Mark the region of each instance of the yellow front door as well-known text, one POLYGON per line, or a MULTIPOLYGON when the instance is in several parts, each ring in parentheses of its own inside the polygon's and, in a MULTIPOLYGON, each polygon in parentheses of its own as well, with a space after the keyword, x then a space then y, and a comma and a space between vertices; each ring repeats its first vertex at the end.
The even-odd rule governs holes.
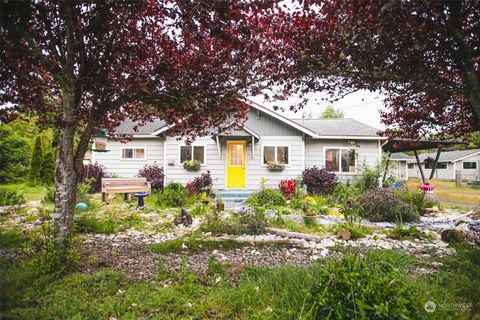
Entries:
POLYGON ((245 141, 227 141, 227 188, 245 188, 245 171, 246 149, 246 145, 245 141))

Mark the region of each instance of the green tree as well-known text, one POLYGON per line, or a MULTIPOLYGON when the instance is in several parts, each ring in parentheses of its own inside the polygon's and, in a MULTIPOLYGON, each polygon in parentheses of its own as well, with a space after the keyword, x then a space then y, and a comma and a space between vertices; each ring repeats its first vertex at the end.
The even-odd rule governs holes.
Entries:
POLYGON ((46 153, 43 159, 43 161, 41 169, 41 179, 44 184, 51 184, 53 183, 55 168, 55 160, 54 151, 51 149, 46 152, 46 153))
POLYGON ((21 136, 8 125, 2 124, 0 127, 0 184, 10 183, 22 180, 28 172, 28 168, 31 149, 29 140, 21 136))
POLYGON ((35 142, 31 158, 30 165, 29 178, 29 182, 33 184, 37 183, 41 181, 41 170, 43 162, 43 154, 42 150, 41 137, 37 136, 35 140, 35 142))
POLYGON ((321 119, 331 119, 344 118, 344 113, 342 110, 338 109, 337 109, 333 106, 327 106, 320 116, 321 119))

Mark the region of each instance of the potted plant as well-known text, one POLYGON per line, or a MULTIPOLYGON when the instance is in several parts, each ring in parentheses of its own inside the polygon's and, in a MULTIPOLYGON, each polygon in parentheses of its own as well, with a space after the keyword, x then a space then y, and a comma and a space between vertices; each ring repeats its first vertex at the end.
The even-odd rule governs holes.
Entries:
POLYGON ((282 171, 285 167, 285 163, 283 162, 278 162, 270 161, 266 163, 269 170, 274 171, 282 171))
POLYGON ((189 171, 198 171, 200 168, 201 163, 197 160, 193 160, 189 161, 185 161, 182 163, 184 168, 185 169, 189 171))
POLYGON ((315 225, 316 223, 317 216, 314 208, 313 208, 309 205, 315 203, 315 199, 311 196, 307 196, 304 200, 303 207, 304 216, 303 217, 305 225, 310 226, 315 225))

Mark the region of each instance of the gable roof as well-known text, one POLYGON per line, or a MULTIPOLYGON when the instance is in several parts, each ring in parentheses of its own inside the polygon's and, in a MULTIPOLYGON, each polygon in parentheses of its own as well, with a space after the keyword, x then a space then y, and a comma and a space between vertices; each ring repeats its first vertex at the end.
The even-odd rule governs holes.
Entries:
MULTIPOLYGON (((242 100, 253 108, 273 117, 295 129, 313 138, 342 139, 364 139, 377 140, 384 139, 377 135, 377 129, 350 118, 342 119, 289 119, 278 113, 252 101, 246 100, 242 100)), ((139 122, 135 122, 130 119, 126 119, 115 129, 115 134, 122 135, 132 135, 137 136, 146 135, 155 136, 170 129, 174 124, 167 125, 167 123, 159 119, 154 119, 140 126, 139 122), (138 124, 137 131, 133 129, 138 124)))
POLYGON ((390 157, 390 160, 401 161, 405 161, 412 160, 413 158, 413 157, 406 154, 402 152, 397 152, 399 153, 392 153, 390 157))
MULTIPOLYGON (((466 150, 446 151, 441 153, 440 156, 439 161, 442 162, 455 162, 476 154, 480 154, 480 149, 468 149, 470 150, 466 150)), ((421 154, 420 153, 419 158, 422 163, 426 158, 431 158, 435 159, 436 155, 436 152, 433 152, 429 153, 421 154)))
MULTIPOLYGON (((456 162, 477 154, 480 154, 480 149, 469 149, 467 150, 463 150, 447 151, 441 152, 439 162, 456 162)), ((403 153, 393 153, 391 156, 391 160, 406 160, 409 162, 416 162, 415 157, 407 155, 403 153)), ((419 154, 419 158, 420 162, 424 162, 428 158, 435 159, 437 153, 434 152, 419 154)))
POLYGON ((340 119, 296 119, 293 121, 315 132, 315 138, 336 138, 340 137, 349 138, 360 138, 373 139, 377 140, 382 139, 377 133, 378 129, 375 128, 353 119, 349 118, 344 118, 340 119))
POLYGON ((136 122, 130 119, 126 119, 120 123, 120 125, 116 128, 114 133, 118 135, 150 135, 154 132, 166 126, 166 122, 156 118, 143 124, 140 122, 136 122), (135 126, 138 126, 136 131, 134 130, 135 126))

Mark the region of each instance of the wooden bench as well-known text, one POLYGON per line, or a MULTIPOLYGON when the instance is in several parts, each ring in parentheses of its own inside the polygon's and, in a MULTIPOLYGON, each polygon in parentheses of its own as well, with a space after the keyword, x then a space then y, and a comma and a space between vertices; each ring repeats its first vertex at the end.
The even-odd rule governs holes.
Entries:
POLYGON ((102 201, 106 203, 107 194, 122 193, 124 194, 124 200, 130 200, 130 194, 138 192, 151 192, 151 183, 147 182, 146 178, 102 178, 101 190, 102 194, 102 201))

